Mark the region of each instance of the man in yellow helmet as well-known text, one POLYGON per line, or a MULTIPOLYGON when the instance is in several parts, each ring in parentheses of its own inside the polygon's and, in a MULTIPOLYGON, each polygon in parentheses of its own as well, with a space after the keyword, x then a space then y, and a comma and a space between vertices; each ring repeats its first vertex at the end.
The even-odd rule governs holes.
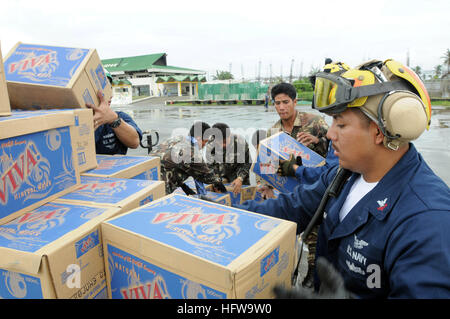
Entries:
POLYGON ((314 108, 334 117, 327 134, 339 159, 339 166, 332 167, 321 175, 317 182, 311 185, 299 185, 293 193, 282 194, 276 199, 270 199, 260 203, 248 201, 238 207, 248 210, 298 222, 298 233, 310 229, 316 220, 320 223, 316 253, 315 293, 301 288, 291 290, 278 290, 278 296, 305 298, 345 298, 351 296, 366 298, 450 298, 450 189, 427 165, 411 141, 418 138, 430 125, 431 109, 429 97, 420 79, 407 67, 393 60, 382 61, 372 60, 355 68, 334 72, 318 72, 314 80, 314 108), (341 176, 341 183, 334 182, 341 176))

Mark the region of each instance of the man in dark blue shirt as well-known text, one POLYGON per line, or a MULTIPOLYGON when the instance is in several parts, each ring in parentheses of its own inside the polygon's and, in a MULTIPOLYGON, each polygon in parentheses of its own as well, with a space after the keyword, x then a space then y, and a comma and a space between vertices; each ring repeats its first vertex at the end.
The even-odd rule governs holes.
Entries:
MULTIPOLYGON (((103 96, 103 95, 99 90, 98 97, 101 103, 98 107, 92 104, 86 104, 86 106, 94 110, 94 123, 96 150, 96 154, 102 154, 113 155, 117 154, 126 155, 128 148, 136 149, 140 144, 142 137, 142 132, 132 118, 126 113, 112 110, 110 106, 111 101, 106 101, 103 96)), ((111 84, 110 75, 108 78, 111 84)))

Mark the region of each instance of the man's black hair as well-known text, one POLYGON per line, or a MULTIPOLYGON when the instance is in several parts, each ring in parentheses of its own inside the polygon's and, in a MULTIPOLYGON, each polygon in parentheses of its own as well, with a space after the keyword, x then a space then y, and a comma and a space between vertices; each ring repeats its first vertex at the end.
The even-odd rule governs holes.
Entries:
POLYGON ((296 98, 297 94, 295 87, 291 84, 287 83, 282 82, 284 83, 280 83, 274 86, 271 91, 271 96, 273 100, 274 100, 277 95, 280 94, 284 94, 288 95, 293 101, 296 98))
POLYGON ((189 132, 189 136, 196 138, 199 137, 202 139, 206 139, 205 137, 205 133, 209 128, 210 130, 210 125, 205 122, 199 121, 195 122, 194 123, 189 132))
POLYGON ((263 129, 259 129, 255 131, 252 136, 252 140, 251 141, 254 147, 257 148, 261 140, 265 139, 267 135, 267 131, 263 129))
POLYGON ((230 135, 230 129, 228 125, 224 123, 215 123, 212 127, 213 131, 212 135, 218 136, 224 139, 228 138, 230 135), (217 130, 221 131, 220 132, 220 134, 216 134, 219 132, 213 132, 217 130))

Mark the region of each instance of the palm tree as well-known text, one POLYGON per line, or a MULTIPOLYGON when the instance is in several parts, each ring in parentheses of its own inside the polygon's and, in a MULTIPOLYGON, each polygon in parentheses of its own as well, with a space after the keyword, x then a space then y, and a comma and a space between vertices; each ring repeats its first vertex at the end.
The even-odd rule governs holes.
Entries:
POLYGON ((216 75, 213 76, 213 80, 227 80, 234 79, 233 75, 230 72, 226 71, 222 71, 216 70, 216 75))
POLYGON ((435 73, 434 77, 435 79, 439 79, 442 73, 442 65, 436 65, 434 69, 434 75, 435 73))
POLYGON ((421 79, 422 77, 421 78, 422 73, 422 70, 420 66, 417 66, 412 69, 421 79))
POLYGON ((445 53, 441 58, 444 59, 444 64, 448 65, 447 66, 447 73, 445 74, 449 74, 450 72, 450 49, 447 49, 447 51, 445 53))

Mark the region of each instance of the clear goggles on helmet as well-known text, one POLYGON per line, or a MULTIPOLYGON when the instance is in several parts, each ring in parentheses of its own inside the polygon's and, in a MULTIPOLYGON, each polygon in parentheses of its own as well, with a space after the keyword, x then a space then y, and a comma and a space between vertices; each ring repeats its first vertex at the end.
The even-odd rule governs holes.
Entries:
POLYGON ((323 72, 319 72, 314 76, 310 78, 314 88, 314 95, 312 103, 312 107, 318 111, 333 114, 341 113, 342 112, 349 107, 362 106, 358 103, 351 104, 356 100, 365 97, 372 96, 397 90, 407 90, 408 88, 406 84, 402 81, 383 82, 359 86, 361 84, 354 79, 350 79, 330 73, 323 72))

